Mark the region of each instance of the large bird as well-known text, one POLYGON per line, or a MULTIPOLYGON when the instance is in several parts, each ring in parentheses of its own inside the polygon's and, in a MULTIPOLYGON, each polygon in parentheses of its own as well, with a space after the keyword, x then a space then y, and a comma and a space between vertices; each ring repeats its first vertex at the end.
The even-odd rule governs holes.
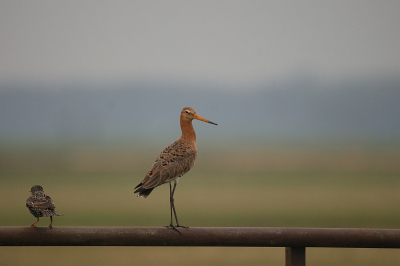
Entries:
POLYGON ((181 137, 169 146, 164 149, 156 159, 151 168, 142 181, 135 188, 135 193, 140 193, 137 195, 145 198, 152 192, 154 188, 166 183, 169 183, 170 189, 170 206, 171 218, 169 227, 179 232, 175 227, 186 227, 179 224, 174 204, 174 193, 179 179, 192 168, 195 162, 197 152, 196 143, 196 135, 192 124, 192 120, 195 119, 216 125, 217 124, 199 116, 193 108, 189 107, 185 107, 181 112, 180 119, 180 124, 182 133, 181 137), (174 227, 172 213, 174 214, 176 225, 174 227), (174 183, 173 188, 171 183, 174 183))

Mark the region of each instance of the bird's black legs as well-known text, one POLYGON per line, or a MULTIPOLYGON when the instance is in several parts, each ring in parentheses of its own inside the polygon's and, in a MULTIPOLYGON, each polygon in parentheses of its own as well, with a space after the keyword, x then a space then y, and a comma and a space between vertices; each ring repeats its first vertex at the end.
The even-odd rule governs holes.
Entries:
POLYGON ((173 200, 172 195, 172 191, 171 182, 169 182, 170 192, 170 223, 169 227, 173 227, 173 223, 172 210, 172 198, 173 200))
POLYGON ((177 181, 174 181, 174 186, 172 189, 171 182, 169 183, 170 187, 170 218, 171 216, 170 224, 168 227, 173 229, 177 231, 177 232, 181 234, 179 230, 175 227, 180 227, 189 228, 184 226, 179 225, 178 219, 175 208, 174 203, 174 193, 177 185, 177 181), (174 213, 175 220, 176 222, 176 226, 173 225, 173 218, 172 213, 174 213))
POLYGON ((173 196, 175 191, 176 185, 177 185, 175 181, 174 186, 172 192, 172 198, 170 199, 171 201, 172 208, 175 218, 177 228, 178 227, 180 226, 179 223, 176 212, 174 204, 174 200, 173 196))
MULTIPOLYGON (((179 225, 179 223, 175 208, 174 203, 174 198, 173 198, 175 190, 177 185, 177 180, 176 182, 175 180, 174 185, 172 192, 172 197, 171 201, 172 205, 172 209, 174 213, 176 223, 176 227, 180 227, 187 228, 189 227, 179 225)), ((171 215, 172 217, 172 214, 171 215)))
POLYGON ((175 189, 176 184, 175 186, 174 184, 174 190, 172 190, 171 182, 169 182, 170 190, 170 217, 171 217, 170 221, 170 225, 165 227, 171 228, 178 232, 178 233, 182 235, 178 229, 173 225, 173 219, 172 212, 174 211, 175 214, 175 210, 173 202, 173 192, 175 189))
POLYGON ((31 224, 31 227, 35 227, 35 224, 39 221, 39 217, 36 217, 37 219, 35 222, 31 224))

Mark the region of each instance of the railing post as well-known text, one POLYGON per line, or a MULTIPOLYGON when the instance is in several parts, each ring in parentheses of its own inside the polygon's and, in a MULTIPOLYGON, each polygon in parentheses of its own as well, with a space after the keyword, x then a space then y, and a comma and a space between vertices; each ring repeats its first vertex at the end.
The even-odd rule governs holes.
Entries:
POLYGON ((305 258, 305 247, 286 247, 285 250, 285 265, 288 266, 304 266, 306 265, 305 258))

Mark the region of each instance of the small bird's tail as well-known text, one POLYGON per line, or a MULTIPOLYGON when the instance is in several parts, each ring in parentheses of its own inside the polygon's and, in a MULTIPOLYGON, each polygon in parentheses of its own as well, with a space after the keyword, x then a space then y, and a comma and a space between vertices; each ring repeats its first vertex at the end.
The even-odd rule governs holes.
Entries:
POLYGON ((42 217, 59 216, 64 216, 64 215, 58 212, 53 209, 44 209, 46 210, 41 210, 42 214, 42 217))
POLYGON ((64 215, 56 211, 53 211, 54 215, 59 216, 64 216, 64 215))

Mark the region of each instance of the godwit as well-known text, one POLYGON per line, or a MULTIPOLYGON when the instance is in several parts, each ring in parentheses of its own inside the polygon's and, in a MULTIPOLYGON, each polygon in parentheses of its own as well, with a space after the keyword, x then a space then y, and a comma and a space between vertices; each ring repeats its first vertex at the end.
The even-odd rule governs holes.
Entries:
POLYGON ((55 211, 55 206, 53 201, 50 197, 45 194, 44 193, 43 188, 39 185, 33 185, 30 192, 33 194, 26 200, 26 205, 33 216, 37 218, 36 222, 32 223, 30 227, 34 227, 37 222, 39 221, 39 217, 50 217, 50 221, 51 221, 48 227, 52 227, 52 223, 53 221, 52 216, 62 216, 62 214, 55 211))
POLYGON ((216 125, 217 124, 199 116, 193 108, 189 107, 185 107, 181 112, 180 119, 180 124, 182 133, 181 137, 172 144, 164 149, 156 159, 150 170, 141 182, 134 188, 136 189, 134 193, 140 193, 137 195, 146 198, 151 193, 153 189, 165 183, 169 183, 170 189, 170 206, 171 218, 169 227, 179 232, 175 227, 186 227, 179 224, 174 204, 174 193, 178 182, 181 177, 192 168, 195 162, 197 152, 196 143, 196 135, 192 124, 192 120, 195 119, 216 125), (174 213, 176 224, 176 226, 173 225, 173 219, 172 212, 174 213), (173 182, 173 189, 171 183, 173 182))

